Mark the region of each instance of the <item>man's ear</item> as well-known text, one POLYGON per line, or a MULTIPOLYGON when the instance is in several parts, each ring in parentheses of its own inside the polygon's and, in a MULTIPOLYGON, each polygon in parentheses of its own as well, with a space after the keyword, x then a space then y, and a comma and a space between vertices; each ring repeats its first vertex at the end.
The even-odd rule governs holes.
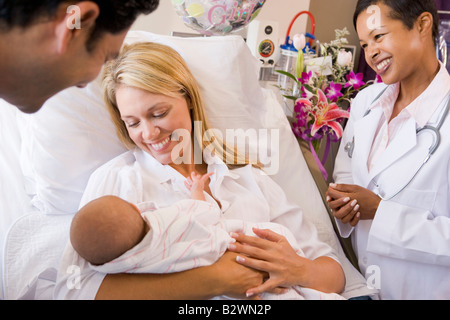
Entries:
POLYGON ((70 43, 78 37, 91 34, 91 29, 95 27, 95 23, 100 13, 100 10, 97 4, 91 1, 81 1, 74 5, 69 5, 65 4, 61 5, 58 11, 55 32, 57 40, 57 52, 62 55, 67 49, 70 43))

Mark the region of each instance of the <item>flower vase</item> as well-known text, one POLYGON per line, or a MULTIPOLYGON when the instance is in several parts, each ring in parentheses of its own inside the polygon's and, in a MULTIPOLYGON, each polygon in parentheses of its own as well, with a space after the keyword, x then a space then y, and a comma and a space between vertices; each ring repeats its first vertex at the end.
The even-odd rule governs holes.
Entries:
MULTIPOLYGON (((299 137, 296 137, 297 140, 310 170, 312 173, 314 172, 318 174, 318 176, 322 177, 322 180, 326 182, 329 175, 325 167, 325 163, 327 162, 331 144, 329 139, 325 138, 321 140, 316 140, 308 141, 303 139, 299 137), (320 159, 319 155, 322 155, 322 159, 320 159), (327 143, 322 143, 325 141, 327 143)), ((294 117, 287 116, 292 128, 292 124, 295 120, 294 117)))
POLYGON ((328 136, 322 139, 309 141, 309 147, 312 155, 325 181, 327 181, 329 175, 325 167, 326 162, 327 162, 330 151, 331 146, 331 142, 328 136))

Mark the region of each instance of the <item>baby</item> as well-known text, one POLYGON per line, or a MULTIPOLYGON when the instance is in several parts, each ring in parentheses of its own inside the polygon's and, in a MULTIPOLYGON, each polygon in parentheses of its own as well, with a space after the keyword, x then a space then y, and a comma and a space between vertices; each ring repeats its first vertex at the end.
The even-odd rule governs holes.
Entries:
MULTIPOLYGON (((222 219, 218 205, 205 202, 204 187, 212 173, 201 175, 193 173, 184 183, 191 193, 191 199, 180 201, 169 207, 159 208, 153 202, 141 203, 136 206, 114 196, 106 196, 90 202, 77 213, 73 220, 70 232, 71 244, 78 254, 90 263, 92 269, 105 274, 130 273, 169 273, 182 271, 212 264, 224 254, 229 244, 235 241, 229 233, 242 233, 255 236, 251 228, 269 229, 282 235, 287 239, 298 254, 304 256, 291 232, 283 226, 275 223, 250 223, 242 220, 222 219)), ((326 294, 318 291, 297 286, 280 295, 264 294, 263 299, 344 299, 336 294, 326 294)))
MULTIPOLYGON (((134 205, 115 196, 105 196, 92 201, 79 210, 73 219, 70 231, 70 238, 72 245, 79 255, 94 266, 99 266, 111 261, 121 256, 130 249, 139 244, 150 231, 150 226, 141 215, 139 208, 134 205)), ((186 187, 191 191, 191 199, 205 201, 205 197, 203 192, 205 183, 213 173, 209 173, 202 176, 193 172, 185 182, 186 187)), ((151 209, 156 210, 156 205, 152 203, 148 203, 151 209)))

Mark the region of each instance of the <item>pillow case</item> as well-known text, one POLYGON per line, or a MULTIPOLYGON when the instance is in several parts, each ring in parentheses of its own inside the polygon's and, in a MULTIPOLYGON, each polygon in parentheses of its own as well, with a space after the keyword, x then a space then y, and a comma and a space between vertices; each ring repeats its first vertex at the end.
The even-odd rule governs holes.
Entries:
POLYGON ((115 129, 104 106, 100 86, 100 78, 83 89, 75 88, 69 88, 48 100, 40 111, 34 114, 18 113, 18 125, 21 130, 22 144, 20 159, 23 173, 26 179, 25 185, 27 193, 32 197, 32 204, 41 212, 47 214, 72 214, 77 211, 79 202, 91 173, 106 161, 122 153, 126 150, 120 142, 115 133, 115 129))

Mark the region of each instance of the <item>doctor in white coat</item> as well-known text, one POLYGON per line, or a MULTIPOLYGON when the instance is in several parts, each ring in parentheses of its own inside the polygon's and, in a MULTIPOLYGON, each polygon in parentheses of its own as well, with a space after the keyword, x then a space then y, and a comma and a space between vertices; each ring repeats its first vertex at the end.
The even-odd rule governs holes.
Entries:
POLYGON ((352 105, 350 118, 346 128, 337 158, 334 174, 336 184, 331 184, 327 194, 330 207, 335 215, 341 235, 347 238, 351 235, 361 271, 366 277, 368 284, 379 289, 381 299, 450 299, 450 118, 447 114, 450 104, 450 77, 446 69, 436 58, 433 41, 436 14, 433 1, 412 0, 404 1, 408 7, 401 10, 405 12, 418 11, 412 28, 391 3, 396 1, 381 2, 368 0, 359 0, 355 14, 357 29, 368 63, 382 77, 384 84, 374 85, 358 94, 352 105), (373 11, 366 9, 374 4, 380 14, 380 23, 374 27, 369 21, 373 22, 373 11))

